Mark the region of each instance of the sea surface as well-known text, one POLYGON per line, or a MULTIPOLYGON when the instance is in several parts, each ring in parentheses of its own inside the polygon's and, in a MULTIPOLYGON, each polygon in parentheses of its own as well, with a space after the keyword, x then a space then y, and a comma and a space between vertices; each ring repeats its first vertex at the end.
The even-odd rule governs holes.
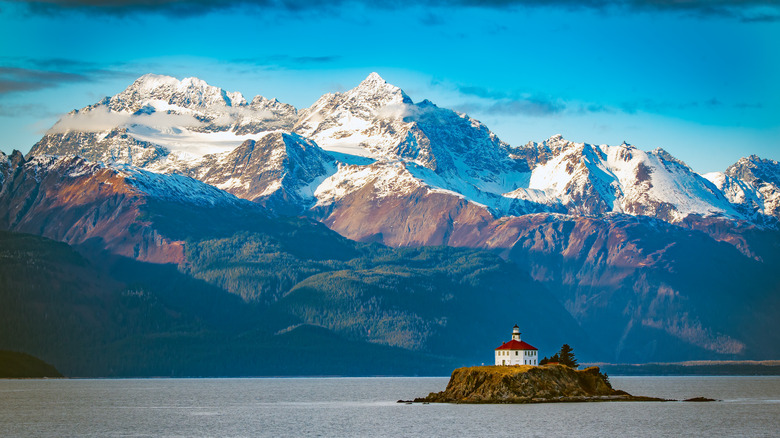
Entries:
POLYGON ((0 380, 0 435, 6 437, 201 437, 318 437, 497 437, 512 436, 565 437, 743 437, 780 437, 780 377, 757 377, 611 377, 613 386, 633 394, 679 399, 701 396, 723 400, 710 403, 671 402, 623 402, 508 405, 398 404, 396 400, 413 398, 444 389, 448 378, 260 378, 238 379, 102 379, 0 380))

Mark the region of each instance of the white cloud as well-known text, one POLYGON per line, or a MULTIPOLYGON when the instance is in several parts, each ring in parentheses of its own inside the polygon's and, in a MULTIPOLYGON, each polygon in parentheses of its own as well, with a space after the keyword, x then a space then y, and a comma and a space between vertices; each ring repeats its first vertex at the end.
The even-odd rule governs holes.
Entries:
POLYGON ((273 120, 277 117, 271 110, 257 110, 250 107, 238 107, 216 106, 208 107, 207 114, 216 114, 217 116, 212 122, 218 125, 229 125, 237 121, 260 120, 273 120))
POLYGON ((375 114, 379 117, 394 120, 398 120, 409 117, 413 117, 417 118, 425 115, 425 114, 435 110, 435 108, 425 107, 417 106, 419 105, 400 103, 393 103, 395 104, 390 104, 378 109, 375 114))
POLYGON ((98 108, 91 111, 85 111, 70 113, 59 120, 46 134, 51 134, 64 133, 70 131, 97 132, 109 130, 126 124, 131 115, 124 113, 111 112, 107 109, 103 108, 98 108))
POLYGON ((99 132, 136 125, 144 126, 161 130, 166 130, 174 128, 192 128, 202 126, 203 123, 190 114, 172 114, 157 112, 150 114, 133 115, 125 112, 113 112, 104 107, 98 107, 91 110, 71 113, 62 118, 46 133, 50 134, 63 133, 70 131, 93 132, 99 132))

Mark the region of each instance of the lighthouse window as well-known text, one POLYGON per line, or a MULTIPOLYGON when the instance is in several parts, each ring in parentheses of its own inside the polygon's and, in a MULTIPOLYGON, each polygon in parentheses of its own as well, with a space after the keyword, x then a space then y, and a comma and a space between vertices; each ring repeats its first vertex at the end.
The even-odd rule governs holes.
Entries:
POLYGON ((518 352, 516 350, 515 354, 518 355, 518 352))

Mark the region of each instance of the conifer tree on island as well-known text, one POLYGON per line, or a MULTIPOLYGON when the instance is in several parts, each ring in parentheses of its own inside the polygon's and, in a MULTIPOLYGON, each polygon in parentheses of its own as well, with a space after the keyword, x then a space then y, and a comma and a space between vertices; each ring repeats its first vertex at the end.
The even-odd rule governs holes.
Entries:
POLYGON ((559 357, 559 363, 576 369, 578 367, 578 363, 573 353, 573 349, 567 344, 563 344, 560 350, 557 354, 559 357))
POLYGON ((541 360, 540 359, 539 365, 544 365, 550 363, 557 363, 568 366, 575 369, 578 367, 578 363, 573 353, 572 347, 567 344, 563 344, 560 350, 549 358, 545 357, 541 360))

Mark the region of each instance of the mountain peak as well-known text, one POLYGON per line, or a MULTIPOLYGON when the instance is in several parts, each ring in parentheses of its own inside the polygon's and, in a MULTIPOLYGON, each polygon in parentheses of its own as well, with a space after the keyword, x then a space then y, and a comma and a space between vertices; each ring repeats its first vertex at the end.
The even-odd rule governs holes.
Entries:
POLYGON ((109 108, 113 111, 122 111, 135 112, 151 101, 161 101, 167 104, 192 109, 201 109, 216 106, 239 106, 248 104, 240 92, 227 92, 218 87, 210 85, 203 80, 195 77, 190 77, 179 80, 175 77, 150 73, 142 76, 126 89, 110 99, 109 108))
POLYGON ((376 72, 371 72, 361 83, 361 85, 386 84, 387 82, 376 72))
POLYGON ((579 145, 579 144, 568 140, 564 138, 562 134, 555 134, 548 139, 544 141, 544 144, 553 149, 561 151, 569 148, 573 146, 579 145))
POLYGON ((149 90, 153 90, 166 87, 180 89, 197 88, 201 89, 218 88, 209 85, 208 83, 203 80, 196 77, 188 77, 181 80, 171 76, 151 73, 147 73, 134 81, 130 88, 149 90))
POLYGON ((411 104, 414 102, 398 87, 388 83, 376 72, 372 72, 356 87, 346 94, 354 96, 354 95, 369 96, 373 99, 378 99, 386 103, 400 99, 400 102, 411 104))
POLYGON ((736 163, 728 167, 724 174, 734 178, 738 178, 751 183, 757 180, 764 182, 768 182, 780 184, 780 164, 776 161, 768 159, 764 159, 754 154, 747 157, 740 158, 736 163))
POLYGON ((174 77, 170 76, 151 73, 147 73, 135 80, 130 87, 134 88, 151 89, 155 89, 163 86, 178 85, 180 81, 174 77))
POLYGON ((753 168, 764 165, 764 166, 771 165, 777 166, 778 162, 773 160, 767 159, 762 158, 755 154, 751 154, 750 156, 740 158, 737 162, 730 166, 729 165, 729 169, 733 168, 744 167, 748 167, 753 168))
POLYGON ((764 159, 755 154, 751 154, 750 156, 743 158, 745 161, 755 163, 770 162, 771 160, 764 159))

